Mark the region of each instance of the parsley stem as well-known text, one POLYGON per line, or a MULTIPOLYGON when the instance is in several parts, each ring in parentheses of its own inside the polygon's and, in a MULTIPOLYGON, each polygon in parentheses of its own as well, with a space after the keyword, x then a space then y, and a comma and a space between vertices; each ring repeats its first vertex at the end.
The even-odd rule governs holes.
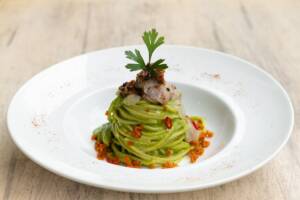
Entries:
POLYGON ((148 63, 150 66, 152 54, 150 52, 149 55, 149 59, 148 63))

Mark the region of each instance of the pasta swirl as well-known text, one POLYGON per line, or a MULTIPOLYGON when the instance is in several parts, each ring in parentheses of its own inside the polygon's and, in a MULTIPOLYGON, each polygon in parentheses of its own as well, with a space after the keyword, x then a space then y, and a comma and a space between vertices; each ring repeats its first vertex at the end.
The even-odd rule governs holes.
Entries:
MULTIPOLYGON (((161 165, 167 162, 177 163, 192 149, 189 143, 185 141, 185 135, 188 127, 185 117, 181 115, 178 101, 170 101, 164 106, 154 104, 144 100, 141 100, 133 105, 124 104, 124 98, 118 96, 111 104, 108 111, 108 115, 109 125, 112 136, 110 143, 112 153, 118 157, 122 163, 127 156, 132 160, 138 161, 142 165, 146 166, 157 165, 161 165), (136 137, 132 134, 136 126, 142 126, 141 135, 140 137, 136 137), (164 121, 166 117, 171 118, 173 125, 171 128, 167 128, 164 121)), ((99 138, 102 138, 101 134, 106 134, 107 130, 100 128, 93 133, 99 138)))

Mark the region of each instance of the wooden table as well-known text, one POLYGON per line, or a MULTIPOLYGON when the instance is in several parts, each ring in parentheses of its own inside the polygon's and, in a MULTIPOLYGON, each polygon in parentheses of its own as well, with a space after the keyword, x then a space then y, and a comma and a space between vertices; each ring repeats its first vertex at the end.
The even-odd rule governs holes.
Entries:
POLYGON ((34 163, 22 154, 13 143, 8 134, 5 117, 8 105, 13 95, 23 83, 37 73, 53 64, 76 55, 95 50, 117 46, 141 43, 141 32, 154 26, 167 38, 166 42, 170 44, 183 44, 215 49, 242 57, 260 66, 270 73, 284 85, 292 99, 296 113, 296 121, 300 116, 300 44, 300 0, 281 0, 263 1, 259 0, 223 1, 196 0, 138 1, 131 0, 115 1, 98 0, 92 1, 58 0, 0 0, 0 111, 1 115, 0 128, 0 199, 127 199, 131 200, 146 199, 174 200, 178 199, 231 200, 257 199, 275 200, 279 199, 292 200, 300 200, 300 128, 297 122, 294 128, 294 133, 286 146, 276 158, 259 170, 246 177, 228 184, 213 188, 194 192, 158 195, 154 194, 133 194, 110 191, 82 185, 53 174, 34 163))

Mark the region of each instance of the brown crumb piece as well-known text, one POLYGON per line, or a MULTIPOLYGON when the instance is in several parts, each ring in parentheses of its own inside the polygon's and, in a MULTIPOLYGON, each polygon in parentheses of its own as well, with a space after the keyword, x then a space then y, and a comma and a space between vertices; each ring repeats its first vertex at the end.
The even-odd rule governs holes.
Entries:
POLYGON ((136 92, 135 83, 137 83, 133 80, 131 80, 131 81, 123 83, 119 88, 120 94, 123 97, 125 97, 130 94, 134 94, 138 93, 136 92))
POLYGON ((150 80, 150 79, 156 81, 157 81, 158 84, 163 84, 165 83, 164 74, 164 70, 161 70, 157 69, 156 72, 156 76, 154 77, 150 77, 152 76, 148 73, 150 72, 144 71, 144 70, 138 73, 136 77, 136 88, 143 88, 143 87, 145 83, 145 81, 150 80))
POLYGON ((157 83, 164 84, 165 83, 164 74, 165 71, 163 70, 156 70, 157 75, 156 80, 159 82, 157 83))

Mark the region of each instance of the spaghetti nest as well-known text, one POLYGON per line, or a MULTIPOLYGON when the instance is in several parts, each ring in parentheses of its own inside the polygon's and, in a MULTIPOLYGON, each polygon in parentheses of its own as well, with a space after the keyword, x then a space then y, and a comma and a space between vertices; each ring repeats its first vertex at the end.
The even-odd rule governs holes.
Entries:
POLYGON ((160 105, 141 100, 133 104, 128 103, 121 96, 117 96, 112 102, 107 113, 109 122, 103 125, 94 131, 94 137, 96 140, 96 149, 100 158, 105 159, 109 162, 116 164, 122 163, 128 166, 138 167, 143 166, 154 167, 158 166, 167 167, 173 167, 193 148, 189 143, 185 141, 188 126, 186 117, 182 116, 180 101, 176 100, 169 101, 166 105, 160 105))
POLYGON ((159 166, 166 168, 175 167, 182 160, 185 155, 189 155, 191 162, 195 162, 204 152, 204 148, 209 147, 209 141, 204 140, 213 136, 213 133, 205 129, 204 121, 199 117, 195 116, 188 117, 182 114, 181 95, 174 85, 165 82, 164 75, 165 71, 168 67, 164 59, 159 59, 155 61, 151 60, 153 52, 164 43, 164 37, 158 35, 156 29, 152 29, 144 33, 142 38, 146 45, 148 52, 148 61, 146 62, 138 49, 125 51, 126 58, 132 62, 124 66, 131 71, 141 71, 137 74, 136 79, 124 83, 120 86, 116 97, 111 104, 107 112, 108 122, 95 130, 92 137, 95 142, 95 147, 98 159, 104 159, 109 162, 115 164, 122 164, 129 167, 134 167, 147 166, 151 168, 159 166))

